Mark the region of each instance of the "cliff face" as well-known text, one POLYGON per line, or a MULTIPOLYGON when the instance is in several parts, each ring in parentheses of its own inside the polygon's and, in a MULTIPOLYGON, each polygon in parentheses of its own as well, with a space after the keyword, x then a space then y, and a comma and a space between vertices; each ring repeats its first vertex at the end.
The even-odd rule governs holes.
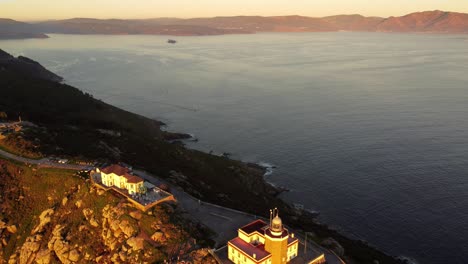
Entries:
POLYGON ((177 213, 171 205, 160 206, 147 213, 142 213, 124 200, 94 188, 89 181, 80 178, 67 171, 38 170, 16 165, 0 160, 0 175, 2 179, 0 186, 0 258, 13 263, 118 263, 161 263, 165 260, 178 256, 194 263, 211 263, 208 253, 193 243, 194 239, 203 239, 196 225, 182 220, 178 223, 172 219, 178 219, 177 213))

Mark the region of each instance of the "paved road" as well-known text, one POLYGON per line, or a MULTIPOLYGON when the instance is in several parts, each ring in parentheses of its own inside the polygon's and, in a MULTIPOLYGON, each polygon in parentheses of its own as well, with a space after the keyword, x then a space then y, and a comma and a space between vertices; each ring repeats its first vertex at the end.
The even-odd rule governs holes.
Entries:
MULTIPOLYGON (((257 216, 252 215, 239 211, 200 201, 183 191, 180 187, 172 185, 162 179, 143 171, 135 170, 135 173, 153 184, 157 186, 163 183, 171 187, 171 193, 175 196, 179 204, 188 216, 207 226, 218 234, 215 238, 217 248, 218 247, 225 245, 227 241, 237 236, 237 229, 257 219, 257 216)), ((21 157, 2 150, 0 148, 0 155, 13 160, 24 163, 37 165, 41 167, 80 170, 87 170, 91 168, 90 166, 75 165, 69 164, 62 164, 54 162, 47 158, 37 160, 21 157)), ((311 242, 307 244, 312 250, 325 252, 327 263, 332 264, 343 264, 344 262, 331 252, 311 242)))
POLYGON ((176 198, 179 204, 189 215, 210 228, 219 235, 215 239, 216 243, 220 246, 236 236, 238 228, 247 224, 256 219, 256 217, 251 215, 202 202, 186 193, 179 187, 171 184, 146 172, 135 170, 135 173, 157 186, 162 183, 166 184, 171 187, 171 192, 176 198))
POLYGON ((85 165, 63 164, 51 161, 51 160, 47 158, 37 159, 31 159, 19 156, 16 155, 5 151, 0 149, 0 156, 6 157, 6 158, 27 164, 31 164, 46 168, 57 168, 61 169, 80 170, 85 170, 92 169, 92 167, 85 165))

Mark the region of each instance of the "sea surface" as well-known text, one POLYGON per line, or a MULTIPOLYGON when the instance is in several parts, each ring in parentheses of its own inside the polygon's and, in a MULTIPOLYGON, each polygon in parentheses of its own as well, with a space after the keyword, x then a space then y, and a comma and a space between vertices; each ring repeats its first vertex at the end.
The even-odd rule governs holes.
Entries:
POLYGON ((66 83, 76 86, 104 101, 134 112, 166 122, 169 130, 192 133, 199 139, 199 143, 189 143, 190 147, 217 153, 230 152, 236 159, 272 164, 277 168, 267 177, 268 182, 291 189, 283 196, 287 200, 321 212, 320 220, 354 237, 363 239, 392 255, 411 257, 421 264, 468 264, 468 35, 341 33, 297 33, 217 36, 203 37, 177 37, 178 44, 170 45, 165 36, 101 36, 51 35, 51 39, 0 41, 0 48, 16 55, 24 55, 36 60, 65 78, 66 83))

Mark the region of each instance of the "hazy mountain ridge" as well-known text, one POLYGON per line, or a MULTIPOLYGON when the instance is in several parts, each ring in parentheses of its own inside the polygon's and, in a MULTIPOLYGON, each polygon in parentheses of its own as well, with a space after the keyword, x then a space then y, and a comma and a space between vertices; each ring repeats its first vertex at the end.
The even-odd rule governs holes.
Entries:
POLYGON ((355 15, 342 15, 332 16, 321 18, 325 21, 333 25, 337 30, 360 31, 371 31, 375 29, 377 25, 382 22, 385 18, 377 17, 365 17, 356 13, 355 15))
POLYGON ((468 14, 435 10, 429 11, 412 13, 404 16, 384 18, 378 17, 366 17, 358 14, 350 15, 340 15, 318 18, 293 15, 289 16, 274 16, 270 17, 256 16, 243 16, 183 19, 177 18, 131 19, 107 19, 77 18, 62 20, 54 20, 30 24, 19 22, 9 19, 0 19, 0 39, 31 38, 46 38, 45 33, 74 34, 97 34, 120 35, 132 34, 157 35, 190 36, 236 34, 242 34, 262 32, 314 32, 347 31, 390 32, 415 32, 438 33, 468 33, 468 14))
POLYGON ((174 18, 163 18, 136 20, 126 20, 112 19, 104 20, 79 18, 44 22, 37 24, 45 33, 114 34, 153 34, 176 35, 210 35, 265 32, 304 32, 343 31, 398 32, 417 32, 462 33, 468 32, 468 14, 452 12, 446 12, 437 10, 413 13, 404 16, 384 18, 378 17, 366 17, 359 14, 330 16, 321 18, 298 16, 274 16, 270 17, 256 16, 245 16, 223 17, 182 19, 174 18))
POLYGON ((437 11, 430 11, 414 13, 399 17, 391 17, 384 20, 376 27, 375 31, 402 32, 436 32, 459 33, 468 33, 468 14, 464 13, 448 12, 441 11, 435 10, 437 11))
POLYGON ((134 20, 129 20, 113 19, 103 20, 83 18, 76 18, 74 19, 42 22, 37 24, 38 28, 44 32, 68 34, 114 34, 118 35, 133 34, 160 35, 218 35, 238 33, 250 33, 248 32, 241 31, 234 29, 228 29, 213 27, 209 27, 199 24, 182 23, 182 20, 176 19, 156 19, 134 20))
POLYGON ((15 20, 0 18, 0 39, 12 39, 35 38, 48 38, 42 31, 38 30, 36 26, 31 24, 15 21, 15 20))

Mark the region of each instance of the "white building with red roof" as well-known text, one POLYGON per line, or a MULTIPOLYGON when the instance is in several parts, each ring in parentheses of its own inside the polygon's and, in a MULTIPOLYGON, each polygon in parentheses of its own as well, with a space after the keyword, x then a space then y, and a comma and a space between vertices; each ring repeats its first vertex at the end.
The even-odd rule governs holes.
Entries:
POLYGON ((136 175, 133 175, 130 169, 119 165, 115 164, 104 168, 95 170, 98 174, 99 172, 101 176, 101 181, 103 185, 110 187, 114 186, 118 188, 127 190, 129 194, 133 194, 140 193, 144 192, 145 188, 144 187, 144 180, 136 175))

